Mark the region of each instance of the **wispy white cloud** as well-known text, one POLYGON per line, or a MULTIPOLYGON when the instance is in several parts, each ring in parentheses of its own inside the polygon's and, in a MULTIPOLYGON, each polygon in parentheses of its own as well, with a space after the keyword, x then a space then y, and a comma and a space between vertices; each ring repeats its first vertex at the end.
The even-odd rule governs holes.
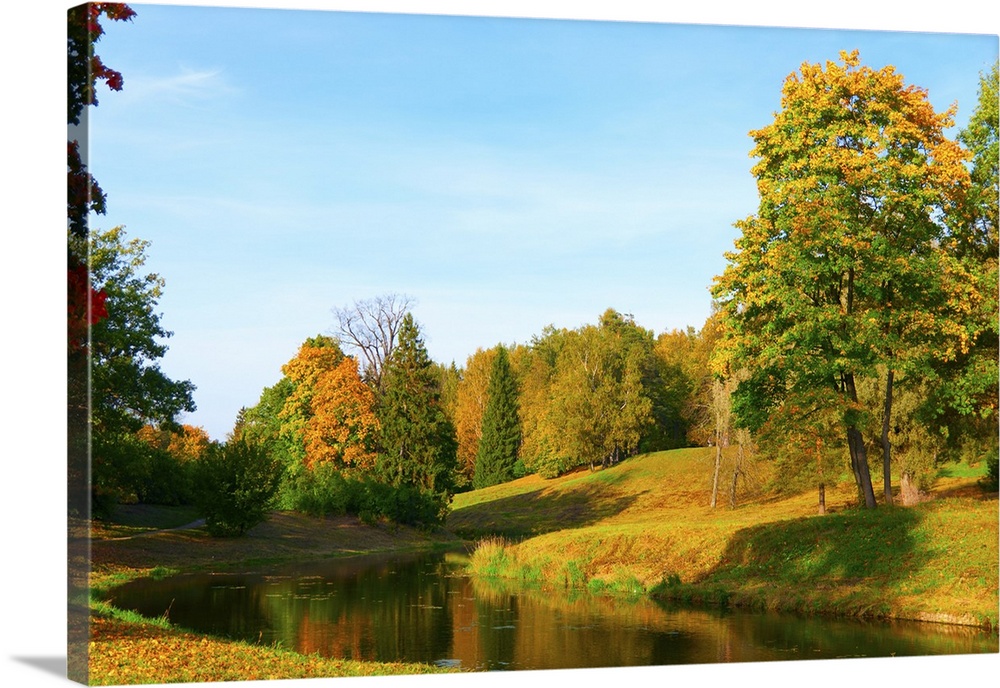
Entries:
POLYGON ((128 88, 122 91, 122 100, 133 104, 137 102, 161 105, 182 106, 193 106, 237 93, 238 89, 226 80, 222 69, 193 69, 182 66, 177 73, 165 75, 156 75, 137 72, 130 73, 128 77, 128 88))

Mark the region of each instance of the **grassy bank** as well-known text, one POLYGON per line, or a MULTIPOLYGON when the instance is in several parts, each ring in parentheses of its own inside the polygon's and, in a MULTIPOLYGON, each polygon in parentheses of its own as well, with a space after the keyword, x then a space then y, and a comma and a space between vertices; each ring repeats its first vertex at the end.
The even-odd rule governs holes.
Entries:
MULTIPOLYGON (((183 508, 151 507, 125 507, 111 521, 90 523, 92 565, 89 602, 91 610, 89 657, 90 682, 97 685, 437 673, 445 670, 431 665, 334 660, 315 655, 303 655, 277 647, 267 647, 201 635, 173 626, 162 619, 150 619, 115 608, 103 601, 110 588, 136 578, 182 572, 242 570, 288 561, 302 561, 379 552, 423 549, 454 544, 454 537, 444 533, 428 533, 401 526, 364 524, 354 517, 316 518, 294 513, 275 513, 242 538, 220 539, 210 537, 203 527, 174 529, 191 523, 197 515, 183 508)), ((77 534, 84 536, 87 524, 81 523, 77 534)))
POLYGON ((203 636, 171 627, 159 621, 114 613, 107 613, 94 616, 91 623, 90 664, 90 684, 97 685, 223 681, 268 680, 278 679, 389 675, 445 672, 445 669, 419 664, 366 662, 330 659, 315 655, 302 655, 275 647, 266 647, 203 636))
POLYGON ((912 507, 884 507, 871 511, 856 508, 853 483, 827 488, 827 515, 818 516, 815 492, 780 498, 761 496, 732 510, 725 502, 716 509, 709 508, 713 452, 702 448, 645 455, 600 472, 578 472, 549 482, 533 477, 456 497, 448 528, 469 538, 488 538, 472 559, 478 573, 565 586, 586 586, 595 591, 613 590, 633 594, 648 593, 672 599, 852 616, 920 619, 997 627, 998 605, 998 518, 996 493, 985 493, 975 484, 979 469, 955 471, 938 479, 932 499, 912 507))

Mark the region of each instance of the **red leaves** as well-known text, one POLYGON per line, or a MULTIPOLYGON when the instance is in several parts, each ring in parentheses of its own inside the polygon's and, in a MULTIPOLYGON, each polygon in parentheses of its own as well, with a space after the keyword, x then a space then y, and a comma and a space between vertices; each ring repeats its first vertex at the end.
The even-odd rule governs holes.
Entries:
MULTIPOLYGON (((109 88, 116 91, 122 90, 123 84, 123 77, 121 73, 105 66, 98 55, 93 55, 90 62, 91 70, 95 83, 98 79, 105 80, 109 88)), ((97 104, 96 94, 92 88, 89 95, 90 99, 90 104, 97 104)))
POLYGON ((102 290, 95 290, 90 287, 88 276, 88 270, 86 265, 79 265, 68 270, 68 290, 67 299, 68 321, 68 343, 70 352, 77 352, 85 350, 87 342, 88 327, 109 316, 106 306, 107 294, 102 290))
POLYGON ((67 209, 69 224, 69 229, 75 236, 86 236, 86 216, 90 211, 102 215, 105 211, 106 197, 94 178, 90 175, 80 158, 78 141, 68 141, 68 150, 67 209))
POLYGON ((100 24, 100 16, 103 12, 109 19, 120 21, 130 21, 136 14, 128 5, 121 3, 90 3, 81 8, 86 10, 85 19, 87 32, 91 35, 93 41, 97 41, 104 32, 103 28, 100 24))

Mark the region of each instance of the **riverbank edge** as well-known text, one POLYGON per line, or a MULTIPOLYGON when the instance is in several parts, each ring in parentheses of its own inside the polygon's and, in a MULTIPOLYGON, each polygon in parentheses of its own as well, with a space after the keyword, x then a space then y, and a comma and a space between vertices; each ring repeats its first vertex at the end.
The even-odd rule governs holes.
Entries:
POLYGON ((732 608, 757 612, 773 612, 869 621, 906 621, 970 627, 996 635, 1000 629, 997 619, 1000 609, 991 617, 978 617, 973 614, 899 607, 893 608, 888 602, 874 601, 846 602, 833 598, 829 593, 837 589, 838 580, 819 581, 815 588, 825 590, 826 595, 798 593, 776 580, 766 581, 755 589, 741 589, 710 580, 703 583, 681 582, 679 578, 665 579, 651 585, 645 585, 625 566, 621 566, 612 578, 587 577, 584 571, 587 563, 574 560, 521 561, 516 550, 517 544, 498 537, 487 537, 479 540, 470 558, 469 574, 488 579, 512 581, 545 589, 585 590, 591 594, 624 597, 644 597, 656 601, 676 603, 704 608, 732 608))
POLYGON ((544 589, 576 590, 607 597, 642 598, 705 609, 710 608, 736 609, 755 612, 772 612, 869 621, 903 621, 950 625, 973 628, 988 633, 997 634, 1000 626, 990 619, 980 619, 971 614, 957 614, 944 612, 910 611, 896 611, 866 608, 839 608, 820 599, 789 595, 776 588, 770 595, 728 588, 716 584, 674 583, 661 582, 647 589, 632 576, 625 574, 612 581, 597 578, 589 579, 583 584, 566 584, 564 580, 548 578, 536 570, 521 568, 511 571, 508 575, 477 571, 470 568, 470 574, 488 580, 514 581, 544 589))
POLYGON ((696 584, 684 584, 671 591, 658 587, 648 593, 650 598, 679 603, 732 608, 758 612, 775 612, 871 621, 907 621, 968 627, 977 629, 987 633, 997 634, 998 625, 989 619, 980 619, 971 614, 957 614, 944 612, 910 611, 895 611, 883 609, 841 609, 828 605, 816 598, 788 596, 783 600, 780 590, 768 595, 737 590, 730 590, 717 586, 700 586, 696 584))
MULTIPOLYGON (((116 588, 134 580, 209 571, 223 573, 237 569, 254 568, 289 563, 376 555, 469 548, 471 544, 444 531, 437 531, 438 540, 416 544, 334 552, 287 554, 283 556, 254 557, 175 566, 134 567, 107 563, 89 569, 87 599, 70 601, 88 608, 91 615, 89 653, 93 654, 104 643, 114 642, 109 636, 122 637, 137 633, 142 634, 144 643, 155 646, 172 637, 188 639, 197 658, 187 662, 198 667, 198 674, 180 673, 175 670, 145 678, 123 681, 121 675, 110 676, 94 675, 94 671, 103 666, 89 657, 89 684, 94 685, 116 685, 125 684, 260 679, 249 667, 244 673, 228 670, 219 677, 211 677, 219 647, 227 648, 226 656, 237 653, 250 653, 278 664, 280 670, 263 677, 269 680, 300 678, 332 678, 386 675, 461 673, 460 669, 417 663, 395 663, 334 660, 315 654, 308 655, 277 646, 264 646, 207 634, 177 625, 164 619, 149 618, 114 606, 107 601, 116 588), (303 673, 302 664, 308 665, 309 671, 303 673)), ((129 655, 141 654, 144 645, 129 649, 129 655)))
MULTIPOLYGON (((500 578, 542 587, 582 590, 594 595, 639 597, 705 608, 731 607, 756 611, 774 611, 820 616, 874 620, 901 620, 974 627, 986 632, 996 629, 996 624, 966 615, 869 607, 849 609, 829 605, 820 598, 789 597, 788 591, 771 585, 766 593, 728 588, 712 581, 703 584, 666 580, 645 587, 623 566, 612 579, 584 576, 582 562, 547 562, 547 566, 528 566, 518 562, 485 575, 473 561, 469 573, 481 578, 500 578)), ((371 555, 442 550, 462 548, 474 557, 483 540, 469 540, 443 529, 424 535, 421 542, 415 544, 405 529, 387 528, 381 531, 397 541, 388 546, 365 549, 352 547, 338 551, 312 552, 303 550, 278 556, 245 556, 199 563, 196 558, 182 565, 168 566, 159 565, 132 567, 106 561, 91 572, 87 603, 92 613, 105 619, 118 615, 113 610, 99 608, 107 594, 120 585, 139 578, 211 571, 221 572, 274 565, 296 561, 313 561, 371 555)), ((406 673, 440 673, 443 669, 429 665, 406 665, 370 663, 347 669, 340 663, 335 673, 316 673, 311 676, 347 676, 406 673)), ((201 641, 203 655, 193 663, 211 666, 210 654, 216 643, 229 643, 236 649, 238 641, 223 640, 179 627, 169 626, 152 632, 156 634, 176 634, 201 641)), ((157 620, 125 617, 111 620, 120 628, 139 628, 158 624, 157 620)), ((262 647, 260 651, 311 658, 286 649, 262 647)), ((304 675, 290 670, 297 661, 288 661, 288 675, 272 678, 296 678, 304 675)), ((247 676, 227 674, 229 680, 244 680, 247 676)), ((165 675, 156 680, 172 682, 178 678, 165 675)), ((153 534, 154 538, 172 537, 153 534)))

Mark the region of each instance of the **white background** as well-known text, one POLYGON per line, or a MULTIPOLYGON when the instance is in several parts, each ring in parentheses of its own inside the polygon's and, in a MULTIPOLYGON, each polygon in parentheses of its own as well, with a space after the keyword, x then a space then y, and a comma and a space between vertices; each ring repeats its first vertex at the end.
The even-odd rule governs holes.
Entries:
MULTIPOLYGON (((51 0, 5 3, 2 47, 3 154, 0 160, 4 221, 2 261, 2 388, 0 421, 4 436, 0 482, 2 545, 0 685, 14 687, 63 685, 65 657, 65 357, 65 147, 65 10, 76 3, 51 0)), ((156 4, 211 4, 221 6, 361 10, 752 25, 998 33, 998 10, 989 0, 955 0, 940 4, 895 0, 842 0, 834 4, 768 0, 742 3, 704 0, 675 7, 667 2, 563 0, 395 0, 299 0, 188 2, 161 0, 156 4)), ((796 685, 824 686, 890 684, 917 686, 993 681, 1000 675, 1000 655, 935 658, 849 660, 446 676, 312 680, 307 683, 277 680, 267 686, 506 686, 510 680, 531 685, 548 684, 658 686, 669 685, 796 685)), ((237 682, 232 686, 260 686, 259 682, 237 682)))

